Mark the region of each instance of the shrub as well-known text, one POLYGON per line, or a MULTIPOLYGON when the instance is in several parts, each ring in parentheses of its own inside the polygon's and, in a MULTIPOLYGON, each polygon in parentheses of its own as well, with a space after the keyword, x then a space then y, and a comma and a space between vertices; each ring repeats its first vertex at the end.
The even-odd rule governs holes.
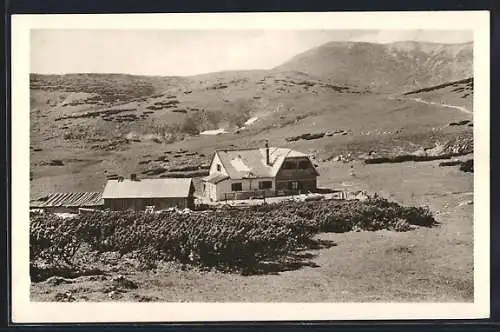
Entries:
POLYGON ((473 159, 470 159, 464 162, 460 165, 460 170, 464 172, 468 172, 472 173, 474 171, 474 167, 473 166, 474 162, 473 159))
POLYGON ((198 124, 193 117, 189 116, 187 117, 186 117, 181 125, 180 131, 181 129, 181 131, 191 135, 196 135, 200 132, 197 127, 199 125, 198 124))
POLYGON ((40 259, 52 262, 60 260, 71 264, 76 251, 82 245, 88 246, 90 250, 100 252, 117 252, 121 255, 135 253, 143 266, 154 266, 154 262, 161 260, 173 260, 193 265, 222 267, 228 269, 255 266, 259 261, 276 259, 292 251, 307 247, 313 236, 319 232, 346 232, 356 229, 373 231, 384 229, 403 231, 411 230, 411 225, 432 226, 436 223, 429 209, 420 207, 405 207, 378 197, 374 197, 364 201, 330 201, 288 202, 253 206, 243 209, 224 209, 216 211, 194 211, 186 214, 173 211, 166 211, 154 214, 142 212, 127 211, 115 212, 107 211, 82 214, 70 219, 63 219, 51 214, 31 214, 30 241, 30 253, 32 262, 40 259))
POLYGON ((448 166, 452 166, 461 165, 462 163, 461 161, 457 160, 453 160, 451 161, 447 161, 439 163, 439 165, 437 166, 443 167, 448 166))
MULTIPOLYGON (((318 231, 325 232, 347 232, 353 230, 354 228, 363 230, 374 231, 384 229, 398 230, 397 223, 401 220, 405 220, 408 224, 429 227, 434 226, 436 222, 431 213, 427 208, 417 207, 406 207, 379 197, 373 197, 365 201, 324 201, 302 202, 292 202, 281 204, 279 208, 282 212, 289 211, 301 217, 311 220, 318 231)), ((270 204, 266 209, 274 209, 270 204)))
POLYGON ((53 214, 46 214, 32 213, 30 216, 30 258, 32 261, 38 259, 46 259, 52 261, 57 261, 69 263, 82 243, 76 236, 73 220, 61 218, 53 214))
POLYGON ((94 251, 116 251, 122 254, 138 251, 140 259, 147 261, 162 259, 173 260, 198 265, 221 266, 244 266, 251 265, 260 260, 273 257, 301 245, 315 233, 305 228, 306 221, 296 215, 256 214, 246 211, 222 211, 209 214, 201 213, 185 215, 174 212, 166 212, 159 214, 147 214, 143 212, 128 211, 85 214, 73 219, 62 219, 53 215, 45 216, 46 225, 40 217, 32 220, 32 260, 39 256, 51 261, 60 257, 71 258, 73 254, 71 243, 87 243, 94 251), (52 227, 59 222, 61 226, 52 227))

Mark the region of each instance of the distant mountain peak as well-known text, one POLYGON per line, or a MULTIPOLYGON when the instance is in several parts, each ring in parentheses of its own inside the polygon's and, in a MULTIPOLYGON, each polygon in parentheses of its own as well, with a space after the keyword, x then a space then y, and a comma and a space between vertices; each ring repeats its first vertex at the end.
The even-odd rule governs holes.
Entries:
POLYGON ((451 44, 413 41, 401 41, 389 43, 383 43, 348 41, 333 41, 299 54, 283 64, 275 68, 276 71, 298 71, 325 80, 345 83, 361 87, 368 87, 373 90, 392 92, 409 90, 424 86, 429 86, 461 79, 472 76, 473 71, 472 60, 472 42, 451 44))

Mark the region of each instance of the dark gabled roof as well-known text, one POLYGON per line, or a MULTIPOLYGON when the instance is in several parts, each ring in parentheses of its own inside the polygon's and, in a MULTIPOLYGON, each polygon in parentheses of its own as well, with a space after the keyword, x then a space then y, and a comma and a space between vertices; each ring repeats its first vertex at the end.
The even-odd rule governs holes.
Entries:
POLYGON ((234 179, 251 178, 256 178, 275 177, 280 168, 285 158, 294 157, 307 157, 303 153, 286 148, 269 148, 270 162, 269 166, 266 163, 266 148, 234 150, 217 150, 216 153, 224 167, 230 178, 234 179))
POLYGON ((109 180, 106 185, 102 196, 106 199, 113 198, 185 198, 190 196, 191 192, 192 182, 192 178, 163 178, 159 179, 151 179, 131 180, 127 179, 119 181, 120 180, 109 180))
POLYGON ((37 199, 30 202, 31 207, 36 207, 40 208, 45 207, 69 207, 92 206, 96 206, 103 205, 102 192, 76 192, 74 193, 51 193, 43 197, 37 199))

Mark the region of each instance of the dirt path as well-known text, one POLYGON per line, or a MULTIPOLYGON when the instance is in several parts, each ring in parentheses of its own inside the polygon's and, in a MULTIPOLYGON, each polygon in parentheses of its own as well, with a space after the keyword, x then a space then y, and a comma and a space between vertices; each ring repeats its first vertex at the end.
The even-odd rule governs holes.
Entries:
POLYGON ((409 100, 430 105, 445 107, 456 109, 469 114, 473 114, 473 112, 464 107, 460 106, 446 104, 428 101, 424 100, 420 98, 410 97, 406 97, 404 98, 400 96, 388 96, 388 99, 393 100, 409 100))
POLYGON ((418 98, 407 98, 410 100, 414 101, 431 105, 439 106, 457 109, 461 111, 469 114, 473 114, 473 112, 468 110, 467 108, 459 106, 445 104, 434 102, 426 101, 422 99, 418 98))

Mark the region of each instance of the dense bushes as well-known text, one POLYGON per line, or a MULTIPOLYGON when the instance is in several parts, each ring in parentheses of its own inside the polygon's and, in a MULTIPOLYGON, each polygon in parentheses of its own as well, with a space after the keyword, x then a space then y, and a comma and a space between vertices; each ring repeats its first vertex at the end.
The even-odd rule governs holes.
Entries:
POLYGON ((365 164, 370 164, 393 163, 399 163, 411 161, 430 161, 444 159, 448 159, 456 155, 453 154, 449 154, 434 156, 425 156, 427 155, 422 156, 409 154, 405 154, 403 155, 399 155, 391 157, 380 157, 368 159, 364 160, 365 164))
POLYGON ((465 161, 456 160, 439 163, 440 168, 441 167, 448 166, 459 166, 459 170, 464 172, 473 173, 473 159, 469 159, 465 161))
POLYGON ((135 251, 139 251, 139 258, 146 262, 157 260, 172 260, 199 265, 218 266, 242 266, 251 265, 258 261, 271 258, 303 245, 314 233, 315 229, 307 224, 305 219, 290 214, 266 213, 248 213, 248 211, 222 211, 206 213, 184 214, 169 212, 158 214, 150 214, 128 211, 130 212, 110 212, 81 215, 76 218, 64 219, 51 215, 34 215, 31 219, 31 259, 43 258, 53 261, 62 260, 66 262, 72 257, 79 244, 86 243, 94 250, 101 252, 114 251, 126 254, 135 251))
POLYGON ((213 266, 229 268, 253 266, 261 261, 275 259, 292 251, 306 247, 317 232, 345 232, 357 229, 371 231, 385 229, 400 231, 408 231, 412 225, 431 226, 436 222, 430 212, 425 208, 404 207, 380 198, 373 198, 366 201, 333 201, 289 202, 249 207, 245 209, 224 209, 217 211, 201 211, 186 213, 171 211, 152 214, 131 211, 121 212, 98 212, 65 219, 49 214, 31 214, 30 251, 32 262, 40 259, 52 262, 70 262, 73 257, 82 244, 94 251, 101 252, 137 253, 139 260, 147 264, 159 260, 173 260, 194 265, 213 266))
POLYGON ((447 161, 439 163, 438 166, 442 167, 453 166, 461 165, 463 163, 459 160, 450 160, 452 161, 447 161))
POLYGON ((318 139, 324 137, 326 133, 322 132, 320 133, 306 133, 301 135, 289 137, 286 138, 286 141, 290 142, 297 141, 301 139, 307 140, 311 140, 318 139))
POLYGON ((408 153, 391 156, 386 156, 374 158, 366 159, 365 164, 397 163, 412 161, 418 162, 423 161, 427 161, 447 159, 473 153, 474 149, 474 142, 472 133, 464 133, 449 140, 443 144, 436 142, 434 148, 430 149, 425 149, 412 153, 408 153))
POLYGON ((464 162, 460 165, 460 169, 461 171, 466 172, 473 173, 474 171, 474 163, 473 159, 470 159, 464 162))
MULTIPOLYGON (((284 211, 290 211, 294 214, 306 219, 311 220, 318 232, 345 232, 358 229, 372 231, 387 229, 399 231, 405 231, 411 229, 410 225, 429 226, 433 226, 436 222, 433 217, 431 212, 426 208, 418 207, 406 207, 379 197, 375 197, 364 201, 325 201, 303 202, 291 202, 280 204, 280 209, 284 211)), ((258 207, 261 208, 273 209, 272 205, 258 207)))

